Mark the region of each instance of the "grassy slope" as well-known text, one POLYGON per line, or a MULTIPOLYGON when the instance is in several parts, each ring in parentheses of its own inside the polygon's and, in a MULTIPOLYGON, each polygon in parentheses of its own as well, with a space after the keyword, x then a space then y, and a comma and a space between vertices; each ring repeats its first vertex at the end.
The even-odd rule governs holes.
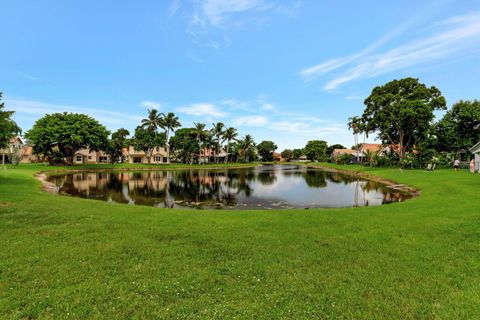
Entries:
POLYGON ((346 168, 366 171, 420 188, 422 196, 404 203, 370 208, 276 211, 186 211, 127 206, 47 194, 39 190, 39 184, 31 176, 43 166, 21 166, 0 172, 0 318, 219 318, 295 319, 308 318, 480 318, 480 176, 443 169, 434 173, 353 167, 346 168))

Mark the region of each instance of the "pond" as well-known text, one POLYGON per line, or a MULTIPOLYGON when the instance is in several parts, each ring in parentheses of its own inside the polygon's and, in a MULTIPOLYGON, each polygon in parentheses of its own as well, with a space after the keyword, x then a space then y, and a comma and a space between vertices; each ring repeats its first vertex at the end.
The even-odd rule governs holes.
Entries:
POLYGON ((144 205, 164 208, 227 209, 273 209, 346 207, 363 206, 373 206, 402 201, 411 198, 409 194, 392 188, 378 182, 340 173, 302 166, 286 165, 271 165, 248 168, 210 169, 165 170, 151 171, 89 171, 51 175, 47 179, 58 187, 59 193, 79 197, 135 205, 144 205))

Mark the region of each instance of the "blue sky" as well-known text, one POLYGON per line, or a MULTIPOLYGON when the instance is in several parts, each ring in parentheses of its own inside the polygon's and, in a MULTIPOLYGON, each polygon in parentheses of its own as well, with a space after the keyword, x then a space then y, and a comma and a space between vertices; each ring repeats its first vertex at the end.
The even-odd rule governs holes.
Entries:
POLYGON ((96 117, 112 131, 122 127, 132 130, 146 113, 146 109, 155 107, 164 112, 172 111, 179 115, 183 126, 191 126, 193 122, 221 122, 238 128, 241 135, 251 133, 257 141, 274 140, 280 149, 304 146, 307 140, 320 139, 351 146, 354 140, 345 125, 349 117, 362 113, 364 100, 373 87, 396 78, 411 76, 438 87, 446 97, 449 106, 459 99, 480 99, 480 0, 391 1, 253 0, 93 1, 0 1, 0 87, 8 109, 16 110, 15 119, 25 131, 44 113, 64 111, 83 112, 96 117))

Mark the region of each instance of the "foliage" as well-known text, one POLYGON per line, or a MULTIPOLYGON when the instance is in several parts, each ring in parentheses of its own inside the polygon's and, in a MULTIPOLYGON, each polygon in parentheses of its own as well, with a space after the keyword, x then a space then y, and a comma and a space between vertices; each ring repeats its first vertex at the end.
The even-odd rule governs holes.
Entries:
POLYGON ((249 162, 251 160, 255 160, 256 156, 256 145, 254 141, 252 136, 248 133, 242 140, 238 141, 237 147, 238 149, 237 154, 244 159, 245 162, 249 162))
POLYGON ((108 144, 106 150, 109 155, 112 164, 119 160, 123 163, 123 148, 128 147, 128 142, 129 142, 127 138, 130 133, 127 129, 121 128, 112 134, 111 139, 108 140, 108 144))
POLYGON ((375 87, 372 91, 371 95, 365 100, 366 109, 361 117, 354 117, 350 119, 349 126, 355 132, 363 132, 367 134, 376 132, 383 144, 398 146, 396 149, 400 159, 402 159, 407 151, 411 151, 415 145, 417 145, 425 139, 434 116, 434 111, 446 109, 446 102, 440 91, 435 87, 427 87, 416 79, 409 78, 398 80, 394 80, 382 86, 375 87))
POLYGON ((165 145, 167 156, 167 163, 170 163, 170 141, 169 134, 170 136, 170 131, 174 132, 176 128, 180 127, 182 125, 180 124, 178 116, 171 112, 166 113, 168 114, 163 114, 162 112, 161 116, 160 127, 164 129, 165 141, 165 145))
POLYGON ((227 155, 225 159, 225 163, 229 161, 229 157, 231 152, 231 145, 232 141, 236 141, 238 139, 236 139, 238 135, 237 129, 233 128, 234 127, 230 127, 226 129, 224 133, 224 137, 227 142, 226 151, 227 155))
POLYGON ((299 149, 297 148, 292 150, 293 155, 293 159, 298 160, 303 154, 303 149, 299 149))
POLYGON ((153 154, 154 149, 164 145, 165 143, 165 134, 157 132, 151 127, 138 126, 135 130, 135 134, 132 140, 133 145, 136 150, 143 151, 149 163, 151 162, 151 158, 153 154))
POLYGON ((468 150, 473 146, 480 141, 480 101, 476 100, 470 101, 465 101, 461 100, 453 105, 452 107, 435 126, 434 132, 437 138, 438 143, 437 148, 440 150, 450 152, 456 152, 462 150, 468 150))
POLYGON ((33 150, 35 154, 39 154, 50 157, 56 152, 62 157, 66 159, 66 164, 73 164, 73 157, 76 152, 82 148, 88 148, 91 150, 101 150, 106 148, 109 133, 106 128, 97 121, 88 115, 64 112, 66 113, 57 113, 49 114, 36 121, 33 127, 27 132, 25 136, 33 145, 33 150))
POLYGON ((293 151, 290 149, 286 149, 281 152, 281 155, 285 160, 290 161, 293 157, 293 151))
POLYGON ((273 161, 274 159, 273 152, 278 148, 276 144, 272 141, 263 141, 257 145, 257 150, 259 155, 263 161, 273 161))
POLYGON ((325 159, 326 157, 327 142, 322 140, 310 140, 312 141, 308 141, 304 149, 303 150, 308 159, 312 161, 319 161, 325 159))
POLYGON ((345 165, 346 164, 350 164, 352 160, 352 156, 349 154, 342 154, 336 157, 335 156, 335 161, 337 164, 341 164, 345 165))
POLYGON ((196 134, 194 128, 181 128, 176 131, 174 136, 171 137, 170 143, 172 150, 175 154, 176 158, 182 162, 187 163, 194 163, 195 155, 199 153, 199 146, 196 139, 196 134))
POLYGON ((5 148, 9 145, 11 138, 20 133, 20 129, 18 126, 11 118, 15 111, 4 111, 5 106, 2 101, 2 94, 0 91, 0 149, 5 148))

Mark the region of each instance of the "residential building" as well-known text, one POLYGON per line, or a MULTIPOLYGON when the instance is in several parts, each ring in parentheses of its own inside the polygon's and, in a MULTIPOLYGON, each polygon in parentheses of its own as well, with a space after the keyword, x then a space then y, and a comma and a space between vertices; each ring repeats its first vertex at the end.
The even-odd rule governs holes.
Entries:
POLYGON ((475 166, 475 171, 480 171, 480 142, 479 142, 471 148, 470 151, 474 156, 475 166))

